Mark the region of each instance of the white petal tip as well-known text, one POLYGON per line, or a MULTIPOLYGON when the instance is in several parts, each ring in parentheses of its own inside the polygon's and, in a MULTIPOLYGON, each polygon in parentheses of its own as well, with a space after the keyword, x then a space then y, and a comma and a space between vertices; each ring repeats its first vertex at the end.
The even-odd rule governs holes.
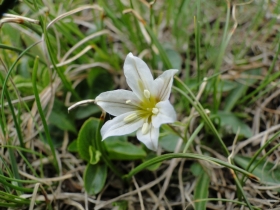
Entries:
POLYGON ((177 69, 169 69, 174 72, 174 74, 178 73, 180 71, 177 69))
POLYGON ((153 151, 157 151, 159 149, 153 145, 149 145, 149 146, 146 145, 148 149, 152 150, 153 151))

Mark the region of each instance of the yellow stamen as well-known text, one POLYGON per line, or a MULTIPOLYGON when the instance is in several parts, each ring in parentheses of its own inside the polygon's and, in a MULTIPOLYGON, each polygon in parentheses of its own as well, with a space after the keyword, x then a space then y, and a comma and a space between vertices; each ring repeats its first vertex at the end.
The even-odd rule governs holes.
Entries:
POLYGON ((126 103, 127 104, 131 103, 131 100, 127 100, 126 103))
POLYGON ((149 124, 146 122, 145 122, 142 127, 141 131, 143 135, 147 134, 149 130, 149 124))
POLYGON ((159 109, 157 108, 153 108, 152 111, 153 114, 157 115, 159 113, 159 109))
POLYGON ((128 123, 135 120, 138 116, 136 113, 133 113, 124 118, 124 122, 128 123))
POLYGON ((144 92, 144 96, 148 99, 149 99, 151 94, 150 94, 149 90, 145 89, 144 92))

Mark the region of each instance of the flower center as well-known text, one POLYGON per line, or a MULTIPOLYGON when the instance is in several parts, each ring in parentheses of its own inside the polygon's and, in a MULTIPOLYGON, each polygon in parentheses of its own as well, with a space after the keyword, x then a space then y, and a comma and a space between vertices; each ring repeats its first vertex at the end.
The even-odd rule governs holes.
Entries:
POLYGON ((151 94, 149 90, 145 89, 143 92, 144 97, 142 103, 141 102, 141 107, 143 111, 143 114, 147 116, 146 117, 148 120, 149 123, 152 120, 150 119, 152 115, 157 115, 159 113, 159 109, 155 107, 156 105, 156 101, 154 97, 151 94))
POLYGON ((123 120, 125 123, 129 123, 137 119, 137 118, 142 119, 140 118, 144 119, 144 123, 143 123, 141 131, 143 135, 147 134, 150 131, 151 127, 152 116, 155 115, 157 115, 159 113, 159 109, 155 107, 157 103, 157 101, 154 96, 152 96, 149 90, 145 89, 143 92, 143 96, 144 96, 142 100, 139 104, 131 100, 126 100, 125 104, 129 104, 137 106, 139 109, 134 112, 136 113, 132 113, 124 118, 123 120))

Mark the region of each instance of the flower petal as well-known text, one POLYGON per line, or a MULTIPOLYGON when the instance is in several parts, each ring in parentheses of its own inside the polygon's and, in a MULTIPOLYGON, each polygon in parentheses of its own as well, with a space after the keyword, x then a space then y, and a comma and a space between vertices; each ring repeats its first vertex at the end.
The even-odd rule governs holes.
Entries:
POLYGON ((98 105, 108 113, 114 116, 117 116, 123 114, 127 112, 135 111, 137 108, 136 104, 140 103, 138 99, 135 94, 131 91, 125 90, 113 90, 115 91, 110 91, 102 93, 101 94, 97 96, 95 100, 97 105, 98 105), (126 103, 129 99, 132 103, 126 103))
POLYGON ((156 108, 158 108, 159 112, 157 115, 153 115, 152 120, 152 124, 155 128, 159 128, 161 124, 170 123, 172 123, 176 121, 176 113, 173 107, 169 101, 167 99, 166 101, 162 101, 156 104, 156 108))
POLYGON ((154 89, 155 92, 156 90, 156 93, 153 93, 158 97, 156 98, 160 101, 168 100, 168 99, 170 95, 174 75, 179 71, 177 70, 173 69, 175 70, 167 70, 163 72, 160 76, 155 79, 153 83, 154 89))
POLYGON ((142 118, 137 118, 134 120, 129 122, 125 122, 124 119, 128 116, 137 112, 128 112, 124 114, 118 116, 113 119, 106 122, 101 129, 102 140, 103 140, 110 136, 116 136, 125 135, 133 132, 140 128, 143 124, 144 123, 144 119, 142 118))
POLYGON ((156 151, 158 147, 159 128, 156 128, 154 127, 150 124, 149 132, 145 134, 143 134, 140 128, 137 132, 137 139, 142 142, 142 143, 146 145, 146 147, 152 150, 156 151))
POLYGON ((132 90, 137 96, 140 100, 141 99, 145 96, 143 94, 145 89, 151 91, 152 88, 153 78, 149 68, 145 62, 139 58, 132 55, 134 54, 130 53, 129 53, 126 58, 124 64, 124 74, 126 78, 127 83, 132 90))

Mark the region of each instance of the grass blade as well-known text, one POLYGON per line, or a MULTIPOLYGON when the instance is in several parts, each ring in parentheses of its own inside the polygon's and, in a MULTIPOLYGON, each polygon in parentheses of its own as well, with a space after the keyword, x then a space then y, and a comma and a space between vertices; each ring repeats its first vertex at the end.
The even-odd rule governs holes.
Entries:
POLYGON ((36 58, 34 64, 32 78, 33 89, 36 103, 37 105, 38 111, 42 120, 43 125, 47 140, 51 150, 54 162, 53 163, 57 172, 59 171, 58 163, 54 146, 53 142, 51 138, 47 123, 42 108, 40 100, 40 98, 37 87, 37 76, 38 62, 38 58, 36 58))

